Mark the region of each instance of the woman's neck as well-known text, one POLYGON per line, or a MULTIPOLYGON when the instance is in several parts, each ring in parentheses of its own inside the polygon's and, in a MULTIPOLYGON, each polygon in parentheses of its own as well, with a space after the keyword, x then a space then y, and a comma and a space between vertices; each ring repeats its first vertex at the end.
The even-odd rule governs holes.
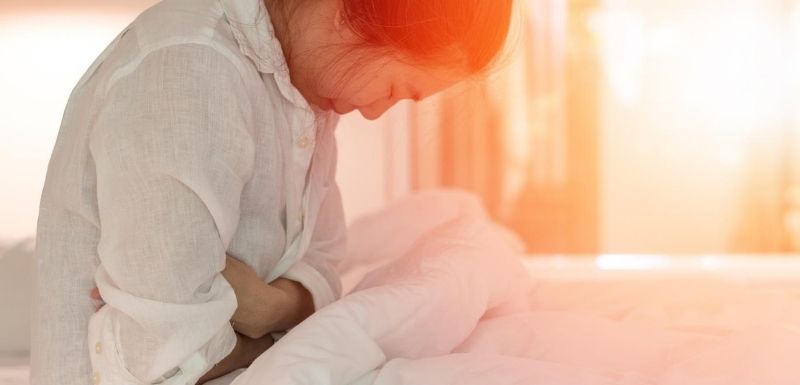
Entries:
POLYGON ((288 65, 291 60, 291 49, 292 37, 290 31, 289 24, 290 14, 294 14, 296 10, 295 8, 299 6, 298 1, 286 0, 263 0, 265 6, 268 12, 275 36, 281 46, 285 58, 288 65))

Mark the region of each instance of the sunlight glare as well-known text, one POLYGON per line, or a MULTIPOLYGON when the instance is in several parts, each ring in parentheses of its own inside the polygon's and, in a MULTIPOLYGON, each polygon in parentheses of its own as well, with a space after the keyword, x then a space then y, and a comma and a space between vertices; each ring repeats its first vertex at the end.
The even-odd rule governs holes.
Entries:
POLYGON ((0 174, 6 180, 16 181, 0 192, 0 234, 13 240, 34 234, 39 200, 47 166, 67 100, 72 89, 87 68, 105 47, 133 18, 133 14, 119 13, 18 13, 0 16, 0 51, 5 56, 0 65, 0 174))

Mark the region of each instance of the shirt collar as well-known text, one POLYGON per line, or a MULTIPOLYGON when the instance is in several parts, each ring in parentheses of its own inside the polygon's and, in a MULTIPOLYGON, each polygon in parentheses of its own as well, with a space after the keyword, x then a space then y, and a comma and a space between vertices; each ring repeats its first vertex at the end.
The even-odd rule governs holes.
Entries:
POLYGON ((295 87, 291 83, 288 66, 280 43, 276 37, 268 12, 262 0, 219 0, 240 50, 254 62, 259 72, 273 74, 282 95, 292 103, 304 109, 312 110, 310 105, 295 87))

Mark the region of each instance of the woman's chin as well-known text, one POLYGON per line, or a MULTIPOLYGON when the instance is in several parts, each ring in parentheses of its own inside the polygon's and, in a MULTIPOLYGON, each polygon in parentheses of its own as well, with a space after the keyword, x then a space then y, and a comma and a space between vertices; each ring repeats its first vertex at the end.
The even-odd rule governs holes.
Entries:
POLYGON ((334 107, 334 111, 338 114, 340 115, 344 115, 349 113, 351 112, 356 108, 352 107, 346 108, 342 108, 334 107))
POLYGON ((338 114, 343 115, 351 112, 355 110, 355 106, 347 103, 328 98, 320 98, 315 104, 318 108, 324 111, 333 111, 338 114))
POLYGON ((335 101, 336 100, 330 100, 330 108, 338 114, 340 115, 344 115, 351 112, 356 108, 352 105, 347 103, 335 101))
POLYGON ((318 101, 313 103, 315 106, 321 110, 325 111, 329 111, 333 109, 333 105, 331 100, 326 98, 323 98, 318 101))

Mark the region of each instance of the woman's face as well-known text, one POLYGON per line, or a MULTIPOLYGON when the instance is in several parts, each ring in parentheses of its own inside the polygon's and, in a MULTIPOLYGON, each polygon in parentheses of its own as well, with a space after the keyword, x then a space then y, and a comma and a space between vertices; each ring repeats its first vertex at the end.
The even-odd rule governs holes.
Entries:
POLYGON ((332 110, 339 114, 345 114, 357 109, 366 119, 373 120, 378 118, 399 101, 406 99, 418 101, 444 90, 466 78, 462 71, 428 68, 384 55, 370 54, 361 50, 361 54, 354 52, 341 58, 341 53, 330 55, 341 59, 329 59, 329 64, 312 69, 306 82, 297 87, 309 102, 324 110, 332 110))
POLYGON ((326 67, 317 74, 317 85, 313 91, 319 99, 318 106, 323 109, 333 110, 342 115, 357 109, 366 119, 373 120, 378 118, 399 101, 406 99, 418 101, 437 93, 463 80, 467 76, 453 70, 426 68, 393 58, 360 55, 361 60, 326 67))
POLYGON ((308 102, 324 110, 332 110, 340 114, 345 114, 357 109, 366 119, 375 120, 399 101, 405 99, 420 100, 448 88, 466 78, 466 71, 417 64, 388 54, 371 48, 358 48, 361 40, 342 23, 337 1, 313 2, 311 7, 307 8, 295 25, 304 25, 303 30, 292 39, 290 69, 292 82, 308 102))

